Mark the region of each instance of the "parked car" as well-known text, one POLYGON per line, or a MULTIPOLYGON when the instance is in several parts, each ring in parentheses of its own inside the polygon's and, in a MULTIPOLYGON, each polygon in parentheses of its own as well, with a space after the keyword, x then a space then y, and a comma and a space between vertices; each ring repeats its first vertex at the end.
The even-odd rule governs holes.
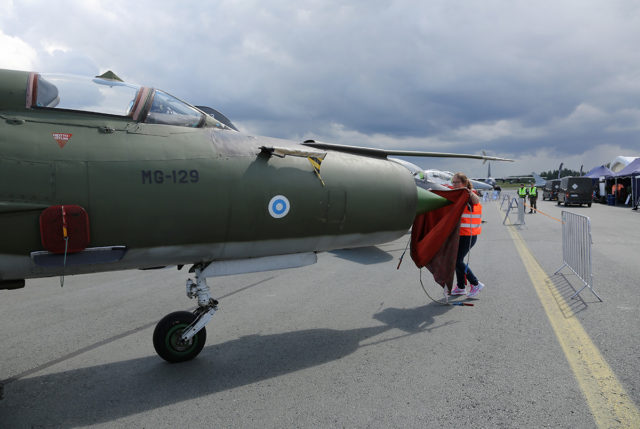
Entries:
POLYGON ((547 180, 543 189, 543 200, 558 200, 558 193, 559 187, 561 180, 559 179, 552 180, 547 180))
POLYGON ((565 206, 572 204, 580 205, 585 204, 590 208, 592 203, 593 182, 591 178, 587 177, 564 177, 560 179, 560 184, 558 192, 558 200, 557 204, 560 206, 563 202, 565 206))

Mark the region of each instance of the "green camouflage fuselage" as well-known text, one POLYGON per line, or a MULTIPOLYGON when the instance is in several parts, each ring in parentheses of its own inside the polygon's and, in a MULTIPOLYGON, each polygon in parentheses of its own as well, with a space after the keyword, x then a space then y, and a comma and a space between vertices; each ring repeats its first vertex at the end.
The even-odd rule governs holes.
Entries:
MULTIPOLYGON (((395 239, 408 231, 416 212, 417 192, 413 179, 403 167, 387 160, 332 151, 322 151, 279 139, 249 136, 235 131, 206 126, 198 128, 142 123, 127 118, 81 112, 14 108, 12 96, 19 100, 26 95, 10 93, 5 104, 0 102, 0 226, 4 237, 0 240, 0 280, 59 275, 61 267, 42 267, 33 263, 30 252, 43 251, 38 219, 43 209, 55 205, 80 205, 88 213, 90 228, 90 247, 126 246, 126 255, 116 262, 65 267, 66 274, 169 265, 286 254, 370 245, 395 239), (283 157, 271 156, 261 147, 280 147, 326 154, 318 177, 307 157, 287 155, 283 157), (268 210, 275 196, 286 197, 288 211, 284 215, 268 210)), ((4 94, 8 88, 19 87, 23 76, 15 73, 8 76, 2 75, 4 94)))

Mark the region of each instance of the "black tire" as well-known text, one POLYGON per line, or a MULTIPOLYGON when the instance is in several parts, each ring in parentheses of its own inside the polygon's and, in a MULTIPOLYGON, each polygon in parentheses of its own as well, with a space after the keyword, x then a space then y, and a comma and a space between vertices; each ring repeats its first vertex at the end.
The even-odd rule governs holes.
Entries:
POLYGON ((201 329, 188 343, 183 345, 179 344, 178 340, 184 329, 195 320, 196 316, 190 312, 184 311, 177 311, 169 314, 160 320, 156 326, 153 335, 153 341, 154 347, 158 355, 165 360, 172 363, 182 362, 190 360, 194 358, 200 353, 204 346, 206 339, 206 328, 201 329))
POLYGON ((560 206, 561 204, 560 200, 557 200, 557 205, 560 206))
POLYGON ((590 203, 587 203, 588 208, 589 207, 593 206, 592 205, 591 201, 590 203))

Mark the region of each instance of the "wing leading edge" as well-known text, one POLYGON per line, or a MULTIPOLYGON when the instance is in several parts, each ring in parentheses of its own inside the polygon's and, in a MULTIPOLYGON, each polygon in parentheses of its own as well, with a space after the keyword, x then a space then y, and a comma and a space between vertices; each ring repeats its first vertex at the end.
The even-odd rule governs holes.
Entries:
POLYGON ((301 144, 308 146, 325 150, 332 150, 349 153, 385 159, 388 156, 405 156, 428 157, 458 158, 479 159, 487 161, 507 161, 511 162, 515 161, 511 159, 482 155, 464 154, 420 151, 392 150, 354 146, 319 142, 312 140, 307 140, 301 144))

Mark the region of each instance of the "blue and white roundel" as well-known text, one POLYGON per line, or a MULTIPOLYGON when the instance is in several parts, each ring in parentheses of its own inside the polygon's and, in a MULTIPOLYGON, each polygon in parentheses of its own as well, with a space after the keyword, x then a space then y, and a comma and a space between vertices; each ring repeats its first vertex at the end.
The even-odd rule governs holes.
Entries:
POLYGON ((275 195, 270 201, 268 205, 268 209, 271 216, 275 218, 281 218, 287 215, 290 209, 290 202, 285 196, 281 195, 275 195))

